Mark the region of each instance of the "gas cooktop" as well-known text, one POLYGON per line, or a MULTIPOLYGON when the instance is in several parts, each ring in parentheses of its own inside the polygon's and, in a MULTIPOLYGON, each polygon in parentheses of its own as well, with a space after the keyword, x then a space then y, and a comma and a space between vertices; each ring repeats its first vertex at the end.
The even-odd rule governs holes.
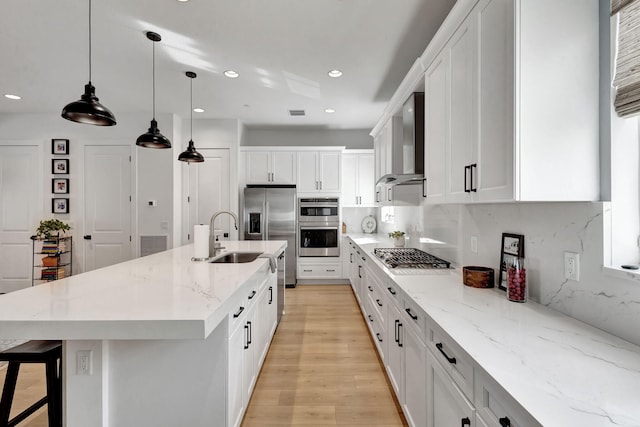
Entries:
POLYGON ((439 269, 450 268, 450 262, 441 259, 435 256, 418 249, 412 248, 375 248, 374 253, 388 268, 395 269, 399 268, 418 269, 439 269))

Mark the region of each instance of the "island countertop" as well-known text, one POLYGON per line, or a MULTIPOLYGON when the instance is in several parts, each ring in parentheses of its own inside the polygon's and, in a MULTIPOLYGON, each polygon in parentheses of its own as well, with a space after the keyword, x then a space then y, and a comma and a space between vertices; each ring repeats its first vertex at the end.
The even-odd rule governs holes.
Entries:
MULTIPOLYGON (((192 261, 193 244, 181 247, 25 289, 0 296, 0 335, 8 339, 59 339, 63 340, 98 339, 205 339, 230 311, 239 297, 239 290, 264 276, 265 271, 270 268, 268 258, 259 258, 252 262, 236 264, 216 264, 192 261)), ((276 256, 286 248, 286 241, 225 241, 226 251, 253 251, 276 256)))

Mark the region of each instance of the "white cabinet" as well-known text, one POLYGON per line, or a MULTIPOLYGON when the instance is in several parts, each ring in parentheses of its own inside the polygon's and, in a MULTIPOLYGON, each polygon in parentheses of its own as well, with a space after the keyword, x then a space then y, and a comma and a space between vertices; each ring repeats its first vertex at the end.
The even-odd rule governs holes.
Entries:
POLYGON ((386 357, 384 362, 388 377, 394 391, 399 402, 403 402, 403 360, 402 342, 403 336, 402 332, 403 324, 399 309, 393 304, 387 304, 386 329, 386 335, 388 343, 386 357))
POLYGON ((398 140, 402 138, 402 118, 397 116, 389 119, 374 137, 374 150, 375 154, 374 175, 374 180, 377 182, 382 176, 392 173, 394 166, 393 160, 396 158, 394 151, 395 148, 393 144, 394 140, 398 140))
POLYGON ((426 426, 430 427, 453 426, 471 427, 475 426, 475 409, 473 405, 465 396, 429 351, 427 355, 427 383, 428 387, 427 412, 428 414, 426 426))
POLYGON ((425 111, 426 129, 427 203, 456 203, 504 201, 591 201, 599 198, 598 59, 598 1, 568 0, 559 9, 553 0, 479 0, 467 16, 450 34, 437 56, 423 59, 427 105, 425 111), (577 46, 557 42, 568 38, 576 40, 577 46), (442 164, 443 146, 446 154, 442 164))
POLYGON ((297 166, 298 170, 297 193, 340 193, 341 189, 341 152, 336 150, 330 151, 320 151, 298 152, 297 156, 298 160, 297 166))
POLYGON ((297 278, 302 280, 307 279, 342 279, 342 261, 340 257, 298 257, 297 272, 297 278))
POLYGON ((256 346, 257 366, 261 366, 265 358, 268 351, 271 338, 275 332, 277 324, 277 289, 276 276, 274 275, 260 292, 259 300, 257 301, 258 319, 258 332, 256 346))
POLYGON ((246 184, 296 184, 296 152, 290 151, 269 150, 267 151, 245 151, 246 184))
POLYGON ((343 207, 366 206, 374 206, 374 194, 375 190, 374 173, 374 154, 372 150, 346 150, 342 155, 342 193, 341 202, 343 207))

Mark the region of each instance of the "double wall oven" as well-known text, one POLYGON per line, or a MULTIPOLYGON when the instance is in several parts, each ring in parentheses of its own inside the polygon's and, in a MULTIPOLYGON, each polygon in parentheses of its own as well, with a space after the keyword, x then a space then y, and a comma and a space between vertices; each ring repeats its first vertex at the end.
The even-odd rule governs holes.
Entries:
POLYGON ((340 243, 339 198, 299 198, 298 203, 298 224, 299 228, 298 239, 298 256, 303 257, 340 257, 340 243))

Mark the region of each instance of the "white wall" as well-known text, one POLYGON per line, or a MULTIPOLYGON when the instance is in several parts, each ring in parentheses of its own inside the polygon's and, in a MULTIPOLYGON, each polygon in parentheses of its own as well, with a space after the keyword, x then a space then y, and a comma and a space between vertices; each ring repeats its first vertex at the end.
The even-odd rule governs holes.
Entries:
POLYGON ((248 128, 242 145, 253 146, 346 146, 347 149, 373 149, 373 139, 369 134, 370 130, 340 130, 292 128, 286 129, 252 129, 248 128))
POLYGON ((395 208, 395 224, 380 223, 379 232, 387 232, 396 229, 408 232, 411 246, 420 247, 459 265, 478 265, 492 267, 498 272, 500 256, 501 234, 505 232, 525 235, 525 257, 527 265, 531 299, 637 344, 640 344, 640 287, 637 282, 610 276, 603 272, 603 237, 606 225, 605 218, 610 214, 610 204, 606 202, 600 203, 519 203, 406 207, 395 208), (563 255, 564 251, 580 253, 580 282, 569 281, 564 278, 563 255), (445 242, 440 245, 417 245, 417 237, 430 237, 445 242), (471 235, 478 238, 478 253, 472 253, 470 245, 471 235))

